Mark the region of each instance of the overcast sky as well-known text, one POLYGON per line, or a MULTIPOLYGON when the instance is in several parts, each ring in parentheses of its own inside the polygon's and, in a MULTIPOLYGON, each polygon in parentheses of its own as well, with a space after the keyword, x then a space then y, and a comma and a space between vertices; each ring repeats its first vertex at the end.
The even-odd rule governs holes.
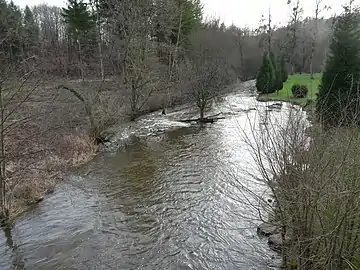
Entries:
MULTIPOLYGON (((247 26, 254 28, 258 26, 262 14, 267 15, 270 6, 274 24, 275 23, 283 23, 287 21, 290 13, 287 4, 286 5, 287 0, 202 0, 204 6, 205 16, 213 16, 220 17, 228 25, 233 23, 238 26, 247 26)), ((64 6, 67 0, 14 0, 14 2, 22 7, 26 5, 32 5, 41 3, 45 3, 52 5, 64 6)), ((322 14, 323 16, 328 17, 333 13, 340 13, 342 10, 341 6, 348 0, 323 0, 323 3, 333 8, 331 10, 322 14)), ((300 0, 305 12, 305 16, 311 16, 314 12, 314 8, 316 0, 300 0)), ((360 4, 360 0, 355 0, 356 4, 360 4)))

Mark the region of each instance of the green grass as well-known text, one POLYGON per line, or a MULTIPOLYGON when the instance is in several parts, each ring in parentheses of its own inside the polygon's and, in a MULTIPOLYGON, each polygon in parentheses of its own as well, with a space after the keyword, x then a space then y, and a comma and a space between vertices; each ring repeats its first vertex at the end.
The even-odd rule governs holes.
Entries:
POLYGON ((315 101, 316 97, 316 93, 318 92, 318 88, 322 74, 318 73, 314 75, 314 79, 310 79, 310 74, 299 74, 289 75, 288 80, 283 84, 283 89, 277 92, 270 94, 259 95, 258 99, 260 101, 286 101, 291 102, 302 105, 302 104, 306 104, 308 100, 315 101), (306 85, 309 91, 307 98, 294 98, 291 91, 291 87, 295 84, 299 84, 306 85))

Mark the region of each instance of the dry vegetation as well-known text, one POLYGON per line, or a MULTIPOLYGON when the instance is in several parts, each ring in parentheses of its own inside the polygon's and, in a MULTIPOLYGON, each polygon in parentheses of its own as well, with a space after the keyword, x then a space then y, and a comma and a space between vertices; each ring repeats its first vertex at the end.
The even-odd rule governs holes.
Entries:
POLYGON ((261 132, 253 131, 254 140, 246 136, 247 142, 252 149, 261 177, 255 176, 256 180, 269 187, 274 197, 274 203, 265 202, 260 198, 264 207, 258 211, 266 210, 267 215, 263 216, 264 221, 276 227, 278 232, 269 238, 269 243, 281 251, 284 267, 291 269, 358 269, 360 265, 360 165, 359 158, 360 152, 360 140, 358 128, 335 128, 326 132, 316 124, 309 127, 301 111, 290 114, 287 119, 276 120, 269 118, 261 132))
POLYGON ((39 201, 47 193, 52 191, 56 183, 62 176, 68 170, 86 163, 94 157, 98 150, 98 146, 94 143, 94 139, 89 135, 87 119, 84 114, 83 105, 69 93, 39 81, 28 81, 24 78, 23 83, 6 83, 6 90, 3 101, 6 105, 4 111, 4 151, 6 183, 6 200, 8 204, 10 221, 30 205, 39 201))

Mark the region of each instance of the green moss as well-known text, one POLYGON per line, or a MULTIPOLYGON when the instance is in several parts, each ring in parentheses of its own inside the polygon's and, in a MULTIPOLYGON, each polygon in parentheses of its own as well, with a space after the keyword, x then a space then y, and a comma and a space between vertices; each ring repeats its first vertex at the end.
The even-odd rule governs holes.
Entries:
POLYGON ((282 90, 274 93, 269 94, 265 94, 259 95, 258 100, 261 101, 283 101, 292 102, 301 105, 307 104, 308 100, 315 101, 322 74, 319 73, 314 75, 314 79, 311 79, 310 74, 299 74, 289 75, 288 79, 284 84, 282 90), (291 91, 291 87, 295 84, 299 84, 308 86, 309 92, 307 98, 294 98, 291 91))

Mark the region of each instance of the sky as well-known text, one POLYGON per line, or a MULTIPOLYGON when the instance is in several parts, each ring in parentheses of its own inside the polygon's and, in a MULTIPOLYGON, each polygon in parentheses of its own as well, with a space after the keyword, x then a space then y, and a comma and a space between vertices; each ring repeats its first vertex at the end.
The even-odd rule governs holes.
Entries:
MULTIPOLYGON (((273 23, 278 25, 286 23, 290 15, 290 11, 286 0, 201 0, 204 6, 204 12, 206 17, 210 17, 214 16, 221 19, 227 25, 235 24, 240 27, 247 26, 251 28, 256 28, 259 24, 259 22, 262 14, 267 16, 270 8, 273 19, 273 23)), ((66 0, 12 0, 17 4, 24 8, 26 4, 30 6, 37 4, 46 3, 50 5, 65 6, 66 0)), ((342 10, 342 5, 349 0, 323 0, 323 4, 330 6, 331 10, 322 13, 322 16, 327 17, 334 13, 339 14, 342 10)), ((315 4, 316 0, 299 0, 304 9, 304 16, 312 16, 314 13, 315 4)), ((355 0, 355 4, 360 4, 360 0, 355 0)))

